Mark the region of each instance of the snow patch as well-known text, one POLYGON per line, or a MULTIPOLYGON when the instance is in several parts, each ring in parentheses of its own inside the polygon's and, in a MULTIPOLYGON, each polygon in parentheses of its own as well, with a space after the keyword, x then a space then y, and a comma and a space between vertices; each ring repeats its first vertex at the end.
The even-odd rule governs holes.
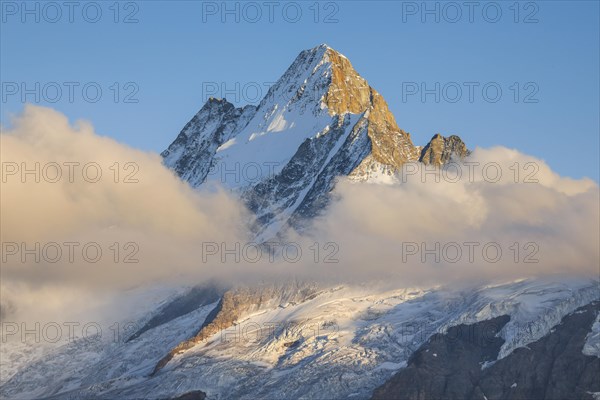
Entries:
POLYGON ((589 356, 593 356, 600 357, 600 312, 597 316, 595 321, 590 332, 586 337, 586 341, 583 348, 582 353, 589 356))
POLYGON ((216 151, 217 153, 226 149, 232 146, 236 143, 236 139, 234 138, 232 138, 224 143, 219 147, 218 147, 216 151))

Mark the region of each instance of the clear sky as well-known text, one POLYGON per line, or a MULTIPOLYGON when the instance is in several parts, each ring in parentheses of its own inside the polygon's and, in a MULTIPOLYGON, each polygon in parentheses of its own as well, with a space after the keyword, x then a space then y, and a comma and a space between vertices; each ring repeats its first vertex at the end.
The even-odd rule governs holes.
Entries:
POLYGON ((599 1, 479 2, 328 1, 268 2, 141 1, 135 2, 45 2, 2 1, 1 51, 2 123, 7 125, 11 114, 20 112, 26 102, 54 107, 74 120, 82 118, 92 121, 98 132, 140 149, 162 152, 209 96, 226 97, 237 105, 258 102, 259 94, 265 94, 269 83, 276 81, 300 51, 325 42, 347 56, 361 75, 385 97, 401 128, 411 133, 415 144, 424 144, 436 133, 460 135, 469 147, 504 145, 546 160, 561 175, 599 179, 599 93, 599 21, 599 1))

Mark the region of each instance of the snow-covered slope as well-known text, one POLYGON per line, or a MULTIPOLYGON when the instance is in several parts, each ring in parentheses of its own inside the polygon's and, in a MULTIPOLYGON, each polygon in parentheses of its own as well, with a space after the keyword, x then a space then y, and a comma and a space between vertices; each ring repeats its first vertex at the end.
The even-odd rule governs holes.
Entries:
POLYGON ((246 398, 255 399, 319 398, 324 399, 369 398, 373 390, 391 377, 393 373, 404 366, 413 352, 433 334, 458 324, 485 320, 502 314, 512 317, 500 334, 507 340, 500 358, 548 333, 564 316, 600 297, 598 281, 546 279, 512 282, 500 285, 466 288, 460 291, 444 288, 413 288, 391 289, 381 284, 370 284, 322 288, 299 303, 284 301, 253 308, 238 316, 235 324, 217 331, 191 348, 175 356, 162 370, 151 376, 154 365, 175 343, 191 335, 216 304, 201 307, 170 322, 151 329, 130 342, 105 340, 86 342, 79 341, 62 346, 42 357, 20 358, 18 372, 0 387, 1 398, 36 398, 50 396, 57 398, 167 398, 201 389, 212 399, 246 398))

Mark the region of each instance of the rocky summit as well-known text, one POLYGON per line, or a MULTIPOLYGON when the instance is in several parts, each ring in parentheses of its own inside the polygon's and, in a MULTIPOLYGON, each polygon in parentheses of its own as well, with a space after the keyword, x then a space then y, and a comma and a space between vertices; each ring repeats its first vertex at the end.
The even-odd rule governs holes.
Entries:
POLYGON ((162 154, 165 164, 194 187, 215 182, 236 191, 257 217, 256 234, 266 240, 289 227, 297 228, 308 218, 314 217, 326 207, 337 176, 346 176, 362 181, 377 180, 379 176, 395 174, 406 162, 422 161, 427 164, 441 164, 449 161, 453 156, 462 157, 469 153, 459 136, 442 137, 439 133, 423 148, 413 145, 410 134, 400 129, 384 98, 356 72, 348 58, 326 45, 301 52, 280 79, 273 85, 257 107, 249 105, 238 109, 225 100, 211 98, 185 126, 172 144, 162 154))

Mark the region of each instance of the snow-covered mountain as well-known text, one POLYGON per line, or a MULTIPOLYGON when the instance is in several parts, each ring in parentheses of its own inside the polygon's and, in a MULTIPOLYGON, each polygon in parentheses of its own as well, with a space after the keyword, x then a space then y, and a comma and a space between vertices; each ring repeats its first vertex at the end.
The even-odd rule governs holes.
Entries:
MULTIPOLYGON (((600 298, 598 281, 562 279, 562 283, 547 279, 518 281, 497 285, 465 288, 461 290, 446 288, 408 288, 394 289, 382 284, 320 287, 295 283, 281 286, 269 285, 251 290, 233 289, 221 301, 206 303, 208 287, 191 292, 198 300, 197 307, 180 315, 173 313, 171 319, 164 319, 164 310, 190 301, 189 293, 148 305, 149 311, 138 320, 140 327, 159 315, 163 322, 130 339, 126 336, 116 341, 111 335, 50 345, 38 354, 28 353, 18 346, 2 346, 2 377, 0 393, 3 398, 107 399, 176 398, 187 393, 196 393, 196 398, 203 398, 199 390, 210 399, 369 399, 376 388, 413 363, 412 357, 418 349, 434 349, 429 339, 454 327, 509 316, 492 327, 500 332, 496 341, 494 330, 485 330, 487 340, 494 348, 477 368, 483 371, 499 360, 509 359, 515 350, 533 348, 532 344, 550 342, 563 317, 582 313, 578 309, 600 298), (199 329, 207 333, 201 341, 174 356, 159 372, 152 374, 156 364, 175 345, 194 335, 199 329), (267 293, 268 301, 256 302, 254 296, 267 293), (211 323, 222 323, 219 329, 204 329, 211 323), (223 305, 219 302, 239 305, 238 311, 223 305)), ((596 313, 575 327, 582 337, 561 351, 573 362, 580 360, 600 360, 595 335, 598 328, 593 324, 599 310, 597 302, 588 312, 596 313)), ((445 357, 441 350, 430 350, 430 359, 439 359, 458 371, 463 365, 445 357)), ((544 385, 543 380, 552 377, 539 375, 536 381, 519 381, 520 388, 544 385)), ((403 398, 396 391, 390 395, 377 398, 403 398)), ((459 339, 468 341, 470 336, 466 334, 459 339)), ((510 389, 513 379, 504 388, 510 389)), ((567 345, 564 338, 558 343, 567 345)))
POLYGON ((176 139, 162 154, 165 164, 194 187, 215 182, 237 191, 257 217, 256 231, 260 238, 268 239, 289 226, 298 228, 305 219, 313 217, 328 204, 328 196, 338 176, 349 176, 356 180, 375 180, 393 174, 406 162, 422 160, 427 163, 441 163, 449 161, 452 154, 461 157, 467 154, 466 146, 456 135, 446 139, 437 134, 424 148, 414 146, 408 133, 399 128, 384 99, 356 72, 347 58, 325 44, 309 50, 302 51, 284 74, 270 89, 259 105, 236 108, 224 99, 211 98, 183 129, 176 139))
MULTIPOLYGON (((550 398, 573 392, 578 397, 600 398, 600 387, 593 378, 596 371, 600 374, 600 284, 599 280, 560 276, 457 287, 402 287, 396 282, 330 283, 287 280, 242 286, 219 282, 192 283, 177 293, 154 295, 145 291, 139 308, 116 326, 135 326, 126 334, 41 343, 3 340, 0 349, 0 398, 23 399, 349 399, 389 398, 525 398, 532 395, 550 398), (554 389, 543 393, 537 389, 547 387, 554 389), (456 332, 470 332, 458 338, 456 332), (518 374, 510 366, 518 364, 518 374)), ((291 228, 297 229, 326 208, 337 178, 343 176, 354 182, 389 182, 407 161, 439 166, 470 153, 459 137, 435 135, 424 147, 414 146, 408 133, 399 128, 384 99, 353 68, 348 59, 325 44, 302 52, 257 106, 236 107, 223 99, 210 99, 190 121, 163 154, 164 164, 195 188, 217 182, 237 194, 256 215, 255 236, 266 240, 291 228)))

